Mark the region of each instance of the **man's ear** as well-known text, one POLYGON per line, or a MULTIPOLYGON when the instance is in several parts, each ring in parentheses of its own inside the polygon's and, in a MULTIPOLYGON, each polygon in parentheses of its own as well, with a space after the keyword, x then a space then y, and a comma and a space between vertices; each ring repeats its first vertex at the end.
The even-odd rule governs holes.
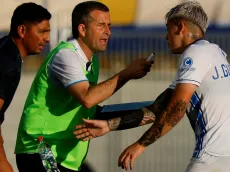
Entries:
POLYGON ((185 30, 185 23, 183 21, 179 21, 177 25, 178 29, 177 31, 178 33, 179 34, 185 30))
POLYGON ((79 34, 80 35, 84 37, 85 37, 86 33, 86 28, 85 24, 79 24, 78 28, 79 34))
POLYGON ((19 38, 24 38, 26 33, 26 29, 25 25, 19 25, 17 29, 18 33, 18 35, 21 37, 19 38))

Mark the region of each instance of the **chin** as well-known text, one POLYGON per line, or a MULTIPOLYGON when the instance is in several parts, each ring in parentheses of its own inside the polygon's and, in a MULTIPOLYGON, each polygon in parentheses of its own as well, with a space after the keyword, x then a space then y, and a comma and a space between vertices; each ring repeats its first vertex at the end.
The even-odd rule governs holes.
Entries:
POLYGON ((106 50, 106 48, 102 48, 97 51, 99 52, 105 52, 106 50))
POLYGON ((36 55, 41 53, 41 50, 37 50, 39 51, 34 51, 29 53, 28 55, 36 55))
POLYGON ((174 54, 182 54, 181 50, 179 49, 171 49, 171 52, 174 54))
POLYGON ((180 52, 176 51, 172 51, 174 50, 170 51, 174 54, 182 54, 180 52))

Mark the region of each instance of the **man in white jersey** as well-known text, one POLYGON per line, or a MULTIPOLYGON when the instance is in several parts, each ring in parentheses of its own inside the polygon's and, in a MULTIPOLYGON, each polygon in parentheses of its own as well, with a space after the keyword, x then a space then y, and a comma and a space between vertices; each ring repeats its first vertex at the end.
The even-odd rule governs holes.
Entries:
MULTIPOLYGON (((196 143, 192 159, 185 172, 210 172, 214 171, 223 172, 230 172, 230 108, 229 104, 230 96, 230 72, 229 64, 226 58, 226 54, 218 45, 210 43, 203 39, 205 33, 208 26, 208 17, 199 3, 193 1, 189 1, 180 4, 171 9, 165 16, 168 33, 166 37, 170 48, 174 54, 181 54, 176 75, 172 85, 157 98, 153 105, 142 108, 143 120, 147 113, 150 117, 151 113, 156 118, 152 118, 148 122, 154 122, 150 129, 146 131, 144 135, 136 142, 127 148, 123 152, 120 157, 118 162, 120 166, 126 169, 133 168, 134 161, 146 148, 171 130, 184 116, 186 111, 196 137, 196 143)), ((86 140, 100 136, 110 131, 120 129, 119 125, 123 124, 128 122, 123 122, 124 118, 119 117, 105 121, 95 120, 85 120, 86 124, 77 126, 76 134, 78 138, 83 138, 86 140)), ((135 127, 135 126, 128 127, 123 127, 122 129, 135 127)), ((143 125, 143 123, 139 123, 137 126, 143 125)))

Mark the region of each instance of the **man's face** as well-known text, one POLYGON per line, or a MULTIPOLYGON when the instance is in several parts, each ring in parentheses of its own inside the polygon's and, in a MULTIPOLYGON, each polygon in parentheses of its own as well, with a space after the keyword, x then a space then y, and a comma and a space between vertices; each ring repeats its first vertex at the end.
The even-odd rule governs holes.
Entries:
POLYGON ((95 10, 91 12, 89 21, 87 25, 86 26, 85 38, 84 38, 87 45, 93 52, 102 52, 106 50, 108 41, 111 34, 110 27, 111 23, 110 20, 110 16, 109 12, 99 11, 100 10, 95 10))
POLYGON ((170 21, 166 24, 167 30, 167 32, 166 39, 168 43, 170 50, 171 48, 172 53, 179 54, 177 53, 182 53, 181 51, 183 48, 183 34, 181 30, 181 28, 180 28, 174 23, 170 21))
POLYGON ((49 20, 43 20, 42 22, 33 24, 27 24, 26 29, 26 31, 23 39, 23 43, 26 50, 29 55, 37 54, 41 53, 41 52, 46 44, 50 41, 50 27, 49 20))

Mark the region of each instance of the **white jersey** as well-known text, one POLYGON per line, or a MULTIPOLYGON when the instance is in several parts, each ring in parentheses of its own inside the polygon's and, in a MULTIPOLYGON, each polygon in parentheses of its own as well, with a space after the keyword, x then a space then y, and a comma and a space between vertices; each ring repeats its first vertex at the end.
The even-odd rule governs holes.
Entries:
POLYGON ((196 144, 193 157, 201 157, 204 152, 217 156, 230 156, 230 66, 226 58, 226 54, 218 45, 210 43, 205 40, 200 40, 189 46, 181 56, 179 62, 178 70, 173 83, 170 87, 174 89, 177 83, 189 83, 197 85, 198 88, 192 97, 189 106, 187 110, 187 114, 196 137, 196 144))
POLYGON ((83 68, 87 71, 91 71, 91 64, 85 55, 79 44, 76 39, 72 39, 74 40, 69 41, 69 43, 73 44, 75 48, 75 50, 69 49, 62 49, 57 52, 54 56, 52 60, 48 65, 49 74, 51 78, 52 81, 56 84, 63 85, 64 87, 68 87, 74 84, 85 81, 89 81, 85 75, 83 68))

